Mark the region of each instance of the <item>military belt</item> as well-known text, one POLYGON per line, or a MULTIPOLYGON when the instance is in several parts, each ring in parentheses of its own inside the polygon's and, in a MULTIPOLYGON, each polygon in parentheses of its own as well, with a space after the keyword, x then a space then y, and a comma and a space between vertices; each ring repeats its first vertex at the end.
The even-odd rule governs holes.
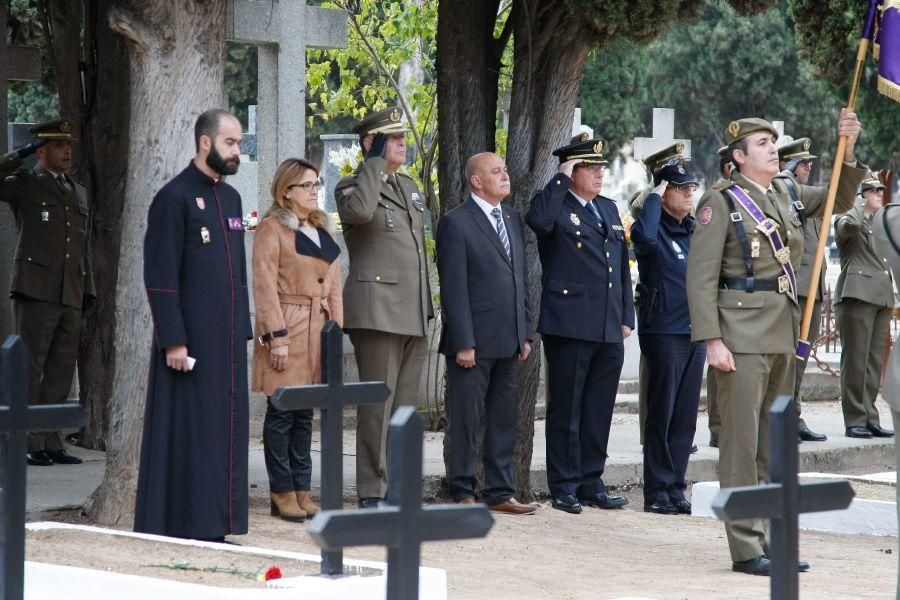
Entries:
POLYGON ((750 286, 746 279, 742 277, 721 278, 719 281, 719 289, 726 290, 739 290, 751 292, 756 291, 771 291, 785 293, 785 284, 787 283, 789 290, 789 284, 783 280, 787 276, 782 276, 777 279, 754 279, 750 286))

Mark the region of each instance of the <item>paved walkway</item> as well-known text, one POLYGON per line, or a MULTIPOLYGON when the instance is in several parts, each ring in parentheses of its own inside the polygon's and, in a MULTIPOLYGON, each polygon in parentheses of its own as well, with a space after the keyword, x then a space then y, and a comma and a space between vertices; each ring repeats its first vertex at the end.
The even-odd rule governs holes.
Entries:
MULTIPOLYGON (((801 470, 837 473, 890 471, 895 469, 893 439, 860 440, 845 437, 839 402, 811 402, 804 405, 804 416, 811 429, 829 435, 827 443, 801 443, 801 470)), ((74 448, 72 452, 86 459, 81 466, 28 467, 27 507, 30 518, 37 518, 42 511, 80 507, 100 483, 104 475, 105 462, 103 453, 74 448)), ((629 413, 624 406, 614 415, 609 444, 609 457, 604 478, 607 485, 639 484, 642 479, 642 453, 638 435, 637 415, 629 413)), ((706 414, 700 413, 696 437, 699 452, 691 457, 688 476, 692 481, 715 481, 718 450, 709 447, 706 414)), ((424 457, 425 495, 430 498, 438 492, 444 472, 443 457, 443 434, 426 432, 424 457)), ((251 486, 251 497, 264 497, 268 489, 260 433, 257 422, 251 429, 251 447, 249 457, 249 479, 251 486)), ((543 420, 535 422, 535 440, 531 472, 533 485, 539 493, 546 493, 546 454, 543 420)), ((347 498, 355 498, 355 431, 347 429, 344 436, 344 493, 347 498)), ((313 441, 314 464, 313 489, 319 486, 318 459, 319 436, 316 432, 313 441)), ((882 423, 889 427, 891 422, 890 414, 883 401, 879 400, 882 412, 882 423)), ((622 395, 622 404, 630 402, 626 395, 622 395)))

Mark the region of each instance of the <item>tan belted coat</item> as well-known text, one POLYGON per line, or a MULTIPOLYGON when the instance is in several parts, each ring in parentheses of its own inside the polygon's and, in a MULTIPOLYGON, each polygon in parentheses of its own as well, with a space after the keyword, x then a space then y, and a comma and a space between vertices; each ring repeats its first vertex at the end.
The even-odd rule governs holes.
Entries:
POLYGON ((256 313, 252 391, 261 391, 270 397, 278 387, 318 383, 321 377, 320 332, 326 321, 332 319, 343 325, 343 309, 340 267, 337 257, 341 250, 325 230, 318 229, 321 247, 317 247, 300 229, 296 215, 276 205, 256 228, 253 249, 253 289, 256 313), (271 365, 270 348, 288 345, 289 351, 285 370, 277 373, 271 365), (287 329, 288 336, 274 338, 264 344, 258 341, 262 335, 287 329))

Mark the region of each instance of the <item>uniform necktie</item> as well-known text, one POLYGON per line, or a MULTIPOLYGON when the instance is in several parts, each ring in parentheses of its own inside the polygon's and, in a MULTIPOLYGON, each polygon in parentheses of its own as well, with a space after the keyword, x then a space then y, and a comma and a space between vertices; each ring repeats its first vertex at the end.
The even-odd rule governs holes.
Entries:
POLYGON ((60 174, 61 175, 57 175, 56 179, 62 190, 67 194, 70 190, 70 189, 64 175, 60 174))
POLYGON ((595 218, 599 226, 603 221, 600 215, 598 210, 592 201, 587 201, 586 205, 595 218))
POLYGON ((502 218, 501 209, 498 207, 492 209, 491 214, 494 218, 496 222, 496 230, 505 249, 508 257, 511 262, 511 248, 507 232, 502 218))

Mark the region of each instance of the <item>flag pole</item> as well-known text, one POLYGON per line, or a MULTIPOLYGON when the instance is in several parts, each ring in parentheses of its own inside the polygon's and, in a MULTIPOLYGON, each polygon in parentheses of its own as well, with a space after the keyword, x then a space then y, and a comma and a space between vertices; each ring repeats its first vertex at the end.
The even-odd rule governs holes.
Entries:
MULTIPOLYGON (((840 135, 834 158, 834 163, 823 213, 817 248, 811 271, 814 275, 820 272, 824 258, 825 248, 827 244, 834 204, 836 197, 848 140, 847 136, 840 135)), ((804 360, 808 355, 812 345, 808 338, 818 285, 819 277, 814 276, 810 278, 800 330, 800 336, 795 357, 799 360, 804 360)), ((855 70, 846 109, 848 113, 854 111, 857 98, 857 94, 864 68, 870 40, 864 35, 860 40, 857 50, 855 70)))

